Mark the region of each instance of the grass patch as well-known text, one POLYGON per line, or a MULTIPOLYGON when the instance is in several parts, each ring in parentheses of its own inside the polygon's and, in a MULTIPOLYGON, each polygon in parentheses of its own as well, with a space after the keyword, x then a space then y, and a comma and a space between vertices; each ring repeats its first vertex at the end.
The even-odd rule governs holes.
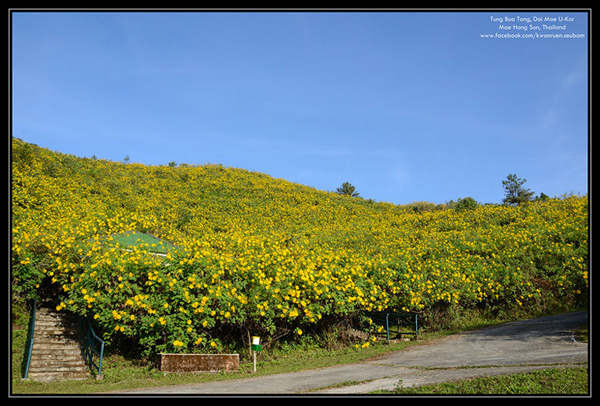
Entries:
POLYGON ((589 330, 589 326, 585 325, 577 329, 574 334, 575 339, 579 342, 586 343, 588 343, 589 330))
POLYGON ((127 247, 142 247, 146 248, 151 252, 162 254, 173 253, 177 250, 173 245, 151 235, 134 231, 124 233, 112 235, 112 238, 121 245, 127 247))
POLYGON ((456 395, 518 395, 522 394, 533 395, 584 395, 589 394, 589 379, 587 367, 571 368, 559 368, 550 369, 514 374, 490 377, 483 377, 454 382, 449 382, 410 388, 402 388, 401 384, 395 391, 380 391, 379 394, 400 394, 404 395, 411 394, 456 395))

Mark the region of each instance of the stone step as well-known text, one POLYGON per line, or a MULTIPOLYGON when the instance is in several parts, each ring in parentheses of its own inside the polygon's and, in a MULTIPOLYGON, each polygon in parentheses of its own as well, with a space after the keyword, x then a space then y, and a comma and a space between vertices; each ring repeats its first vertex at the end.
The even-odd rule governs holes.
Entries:
POLYGON ((91 376, 83 356, 83 340, 78 324, 71 316, 63 312, 58 312, 49 307, 42 307, 36 311, 36 319, 34 327, 34 339, 28 375, 28 379, 39 381, 51 381, 71 379, 87 379, 91 376))
POLYGON ((38 330, 42 331, 63 330, 71 331, 75 332, 79 330, 79 326, 76 324, 67 324, 69 325, 61 324, 51 324, 47 322, 41 321, 38 323, 36 323, 36 327, 38 327, 38 330))
POLYGON ((54 333, 51 335, 42 335, 34 336, 34 343, 62 344, 66 345, 73 344, 79 344, 80 342, 79 337, 75 336, 63 336, 58 333, 54 333))
POLYGON ((38 311, 36 311, 36 320, 42 320, 47 322, 64 323, 71 323, 76 321, 67 315, 47 309, 43 310, 41 309, 38 311))
POLYGON ((33 350, 36 356, 38 356, 41 358, 47 358, 52 359, 64 357, 81 357, 83 352, 81 347, 76 347, 66 348, 63 346, 53 346, 39 345, 36 347, 34 346, 33 350))
MULTIPOLYGON (((53 320, 39 320, 40 321, 36 321, 36 325, 43 329, 46 329, 50 330, 54 328, 65 329, 77 330, 79 328, 78 327, 77 323, 73 322, 65 322, 61 321, 57 322, 53 320)), ((38 320, 37 318, 35 319, 38 320)))
POLYGON ((64 357, 43 357, 45 358, 38 357, 30 361, 30 369, 33 365, 37 368, 44 368, 47 366, 79 366, 83 367, 85 364, 81 355, 73 356, 69 355, 64 357))
POLYGON ((30 371, 28 375, 28 379, 29 379, 41 382, 61 381, 66 380, 86 380, 91 378, 89 372, 65 372, 59 371, 47 372, 34 372, 30 371))
POLYGON ((86 365, 81 363, 81 361, 75 360, 70 362, 60 361, 47 361, 31 360, 29 372, 47 372, 58 371, 62 372, 75 371, 81 372, 79 371, 89 371, 86 365))

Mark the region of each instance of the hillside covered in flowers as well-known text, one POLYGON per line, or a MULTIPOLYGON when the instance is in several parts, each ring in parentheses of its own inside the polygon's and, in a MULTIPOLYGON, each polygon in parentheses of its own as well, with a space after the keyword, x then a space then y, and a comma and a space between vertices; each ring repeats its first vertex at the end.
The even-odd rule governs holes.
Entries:
POLYGON ((146 352, 218 352, 250 333, 271 336, 308 334, 366 311, 387 310, 427 314, 433 310, 451 307, 465 311, 477 307, 496 311, 523 306, 539 306, 550 298, 577 306, 586 303, 588 292, 588 196, 556 198, 518 206, 482 205, 464 211, 439 207, 423 210, 338 195, 250 171, 216 165, 185 165, 151 166, 70 156, 12 139, 11 291, 13 301, 30 300, 35 294, 55 296, 57 308, 89 317, 108 342, 132 341, 146 352), (120 235, 156 236, 158 243, 123 244, 120 235))

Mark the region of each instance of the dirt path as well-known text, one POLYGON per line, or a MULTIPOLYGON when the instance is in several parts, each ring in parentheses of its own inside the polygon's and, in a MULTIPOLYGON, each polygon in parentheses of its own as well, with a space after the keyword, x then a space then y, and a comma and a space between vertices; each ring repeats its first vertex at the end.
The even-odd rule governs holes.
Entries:
POLYGON ((394 389, 400 381, 406 387, 488 375, 493 375, 527 371, 555 366, 559 364, 580 364, 588 361, 588 344, 575 341, 573 333, 576 328, 588 322, 588 312, 572 313, 509 323, 484 329, 454 335, 363 362, 305 371, 251 378, 196 384, 142 389, 120 392, 130 394, 291 394, 295 393, 340 394, 368 393, 380 389, 394 389), (358 384, 333 387, 349 382, 363 382, 358 384))

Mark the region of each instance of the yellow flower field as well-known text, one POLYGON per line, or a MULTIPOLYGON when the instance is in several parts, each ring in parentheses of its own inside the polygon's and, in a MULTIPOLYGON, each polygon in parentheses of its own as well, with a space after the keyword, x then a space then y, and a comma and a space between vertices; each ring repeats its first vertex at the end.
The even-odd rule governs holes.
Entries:
POLYGON ((69 156, 13 139, 12 186, 12 265, 13 297, 27 298, 44 289, 57 291, 61 308, 90 317, 108 341, 128 338, 149 351, 193 352, 220 351, 231 334, 259 333, 269 335, 296 332, 297 336, 367 310, 421 311, 448 304, 469 308, 483 306, 494 308, 525 306, 549 294, 574 303, 585 303, 588 287, 588 198, 575 196, 531 203, 520 207, 481 205, 473 210, 459 211, 437 207, 417 213, 404 206, 345 197, 248 171, 216 165, 166 167, 129 164, 69 156), (150 244, 122 246, 117 235, 127 232, 148 233, 176 247, 159 256, 150 244))

